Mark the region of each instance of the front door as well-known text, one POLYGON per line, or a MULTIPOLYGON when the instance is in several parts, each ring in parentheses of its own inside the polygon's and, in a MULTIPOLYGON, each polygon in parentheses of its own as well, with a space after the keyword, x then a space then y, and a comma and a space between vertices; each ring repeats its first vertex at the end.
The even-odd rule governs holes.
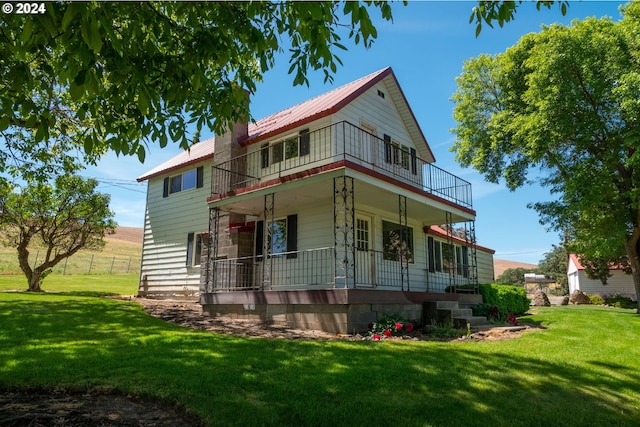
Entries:
POLYGON ((355 237, 356 255, 355 264, 356 278, 356 286, 372 286, 374 282, 374 270, 375 266, 374 259, 374 254, 372 244, 372 240, 371 217, 357 214, 356 219, 355 237))

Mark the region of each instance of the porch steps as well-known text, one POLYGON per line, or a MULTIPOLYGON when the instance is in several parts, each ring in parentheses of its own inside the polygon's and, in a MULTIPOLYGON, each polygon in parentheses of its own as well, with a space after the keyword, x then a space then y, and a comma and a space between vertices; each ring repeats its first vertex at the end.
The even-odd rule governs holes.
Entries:
POLYGON ((423 310, 423 323, 428 325, 434 322, 441 324, 447 324, 452 323, 457 328, 466 329, 468 323, 472 329, 488 327, 488 320, 482 316, 473 316, 471 308, 460 308, 458 301, 432 301, 424 303, 423 310))

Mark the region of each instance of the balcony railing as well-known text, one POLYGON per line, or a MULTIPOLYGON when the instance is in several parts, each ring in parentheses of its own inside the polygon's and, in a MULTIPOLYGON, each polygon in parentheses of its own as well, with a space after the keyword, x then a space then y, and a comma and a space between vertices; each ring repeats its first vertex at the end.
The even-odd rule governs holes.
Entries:
POLYGON ((468 276, 460 273, 470 270, 468 265, 455 265, 446 272, 431 272, 412 262, 406 271, 409 275, 403 275, 401 263, 390 259, 383 251, 357 250, 354 262, 354 276, 345 281, 344 277, 335 279, 335 252, 333 247, 272 254, 264 266, 263 255, 228 259, 213 260, 214 279, 207 285, 206 293, 254 290, 289 290, 351 288, 426 291, 431 292, 454 292, 456 287, 463 287, 466 291, 472 282, 468 276))
POLYGON ((416 151, 383 139, 347 122, 342 122, 272 144, 265 143, 256 150, 213 166, 212 177, 212 195, 222 195, 274 179, 311 169, 342 160, 347 160, 423 191, 433 194, 464 207, 472 207, 471 187, 470 183, 417 157, 416 151))

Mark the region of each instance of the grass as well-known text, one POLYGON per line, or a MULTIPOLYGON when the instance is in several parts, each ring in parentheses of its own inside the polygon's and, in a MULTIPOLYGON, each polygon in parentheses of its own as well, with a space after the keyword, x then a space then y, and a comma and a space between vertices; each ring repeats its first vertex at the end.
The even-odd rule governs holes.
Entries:
POLYGON ((630 310, 585 306, 539 308, 522 320, 543 325, 548 329, 529 332, 516 340, 465 343, 392 341, 325 341, 242 338, 186 329, 151 317, 133 302, 103 299, 71 293, 33 294, 11 292, 0 294, 0 388, 43 388, 66 387, 83 390, 115 390, 180 405, 212 426, 292 425, 459 426, 637 425, 640 414, 640 317, 630 310))
MULTIPOLYGON (((141 255, 141 244, 111 238, 107 238, 105 247, 100 251, 82 250, 61 262, 52 269, 55 274, 76 275, 97 274, 101 275, 112 274, 125 274, 135 272, 139 272, 141 255)), ((0 281, 3 275, 23 275, 18 263, 16 248, 0 245, 0 281)), ((30 247, 30 254, 29 261, 32 266, 44 257, 44 250, 34 247, 30 247)))
MULTIPOLYGON (((93 296, 118 295, 135 295, 137 292, 139 277, 139 273, 132 273, 120 275, 68 275, 52 274, 46 277, 42 284, 42 289, 48 292, 61 292, 72 293, 76 295, 93 296)), ((22 274, 18 275, 0 275, 0 291, 13 290, 24 290, 28 289, 28 285, 26 277, 22 274)))

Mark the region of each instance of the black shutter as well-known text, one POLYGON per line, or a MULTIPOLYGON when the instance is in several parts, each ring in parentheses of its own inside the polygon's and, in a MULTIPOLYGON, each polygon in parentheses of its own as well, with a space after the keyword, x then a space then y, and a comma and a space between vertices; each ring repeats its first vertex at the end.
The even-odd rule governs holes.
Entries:
POLYGON ((302 156, 310 154, 310 136, 309 129, 304 129, 299 132, 299 146, 300 156, 302 156))
POLYGON ((263 144, 261 147, 261 167, 266 169, 269 165, 269 144, 263 144))
POLYGON ((385 162, 390 164, 391 162, 392 164, 392 151, 391 138, 388 134, 384 134, 384 150, 385 162))
POLYGON ((167 177, 168 178, 164 178, 163 185, 163 198, 164 198, 168 197, 169 193, 169 178, 167 177))
MULTIPOLYGON (((297 251, 297 215, 289 215, 287 218, 287 252, 297 251)), ((287 259, 297 258, 297 253, 287 253, 287 259)))
POLYGON ((435 262, 434 245, 434 241, 433 237, 428 237, 428 271, 434 274, 435 270, 435 262))
POLYGON ((193 247, 194 237, 194 233, 193 232, 189 233, 188 232, 187 247, 187 252, 186 263, 187 267, 192 265, 193 247))
POLYGON ((196 169, 197 176, 196 183, 196 188, 202 188, 203 186, 203 167, 201 166, 196 169))
POLYGON ((255 234, 255 254, 257 258, 263 255, 263 251, 264 229, 264 221, 256 221, 255 234))
POLYGON ((413 175, 417 174, 417 159, 416 150, 415 148, 411 148, 410 150, 411 160, 411 171, 413 175))

